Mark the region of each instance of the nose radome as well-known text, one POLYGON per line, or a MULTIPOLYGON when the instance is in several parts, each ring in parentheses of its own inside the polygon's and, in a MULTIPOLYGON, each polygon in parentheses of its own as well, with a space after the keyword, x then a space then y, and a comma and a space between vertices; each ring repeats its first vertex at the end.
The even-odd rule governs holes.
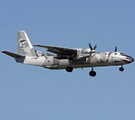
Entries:
POLYGON ((133 63, 134 59, 134 58, 129 56, 127 56, 127 59, 130 59, 133 63))
POLYGON ((132 58, 131 56, 130 58, 133 63, 134 59, 133 56, 132 58))
POLYGON ((134 60, 134 58, 132 58, 132 63, 134 60))

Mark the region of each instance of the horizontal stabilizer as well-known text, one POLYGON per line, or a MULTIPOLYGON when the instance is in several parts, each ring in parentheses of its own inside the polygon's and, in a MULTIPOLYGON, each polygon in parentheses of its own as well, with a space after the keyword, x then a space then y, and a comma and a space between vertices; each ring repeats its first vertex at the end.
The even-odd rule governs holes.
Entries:
POLYGON ((6 54, 14 58, 20 58, 25 57, 25 56, 17 54, 10 52, 6 51, 2 51, 2 53, 6 54))

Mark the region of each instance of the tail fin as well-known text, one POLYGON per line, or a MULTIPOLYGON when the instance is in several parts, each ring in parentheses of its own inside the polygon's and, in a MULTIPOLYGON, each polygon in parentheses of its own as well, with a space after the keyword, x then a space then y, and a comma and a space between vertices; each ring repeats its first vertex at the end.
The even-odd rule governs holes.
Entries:
POLYGON ((18 49, 18 54, 20 55, 27 56, 31 56, 35 57, 36 56, 35 51, 27 35, 25 31, 21 31, 17 33, 17 37, 18 49))

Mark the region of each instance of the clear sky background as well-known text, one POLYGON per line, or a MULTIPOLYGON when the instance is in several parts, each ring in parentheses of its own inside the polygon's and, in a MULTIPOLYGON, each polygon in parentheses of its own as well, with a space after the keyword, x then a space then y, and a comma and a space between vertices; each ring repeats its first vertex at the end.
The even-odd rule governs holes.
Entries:
MULTIPOLYGON (((91 78, 88 73, 92 68, 76 69, 71 73, 68 73, 64 70, 49 70, 44 68, 16 63, 14 59, 0 52, 0 120, 135 120, 135 63, 124 66, 125 70, 124 72, 119 72, 119 66, 94 68, 97 73, 97 77, 91 78)), ((135 0, 37 0, 39 1, 31 0, 11 0, 13 1, 5 0, 0 0, 0 49, 1 51, 5 50, 17 53, 17 32, 21 30, 25 30, 33 44, 37 44, 77 48, 88 48, 89 41, 93 46, 97 44, 97 52, 114 51, 117 44, 118 50, 135 58, 135 0)), ((37 49, 45 52, 47 50, 35 47, 37 49)))

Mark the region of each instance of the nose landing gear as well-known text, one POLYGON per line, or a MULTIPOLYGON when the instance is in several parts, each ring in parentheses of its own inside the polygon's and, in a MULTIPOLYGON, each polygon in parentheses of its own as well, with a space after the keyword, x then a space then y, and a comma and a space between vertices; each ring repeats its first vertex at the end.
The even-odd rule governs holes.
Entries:
POLYGON ((96 76, 96 72, 92 70, 94 69, 92 67, 92 69, 89 73, 90 76, 95 77, 96 76))
POLYGON ((124 69, 123 66, 119 68, 119 72, 120 70, 121 72, 125 70, 124 69))

